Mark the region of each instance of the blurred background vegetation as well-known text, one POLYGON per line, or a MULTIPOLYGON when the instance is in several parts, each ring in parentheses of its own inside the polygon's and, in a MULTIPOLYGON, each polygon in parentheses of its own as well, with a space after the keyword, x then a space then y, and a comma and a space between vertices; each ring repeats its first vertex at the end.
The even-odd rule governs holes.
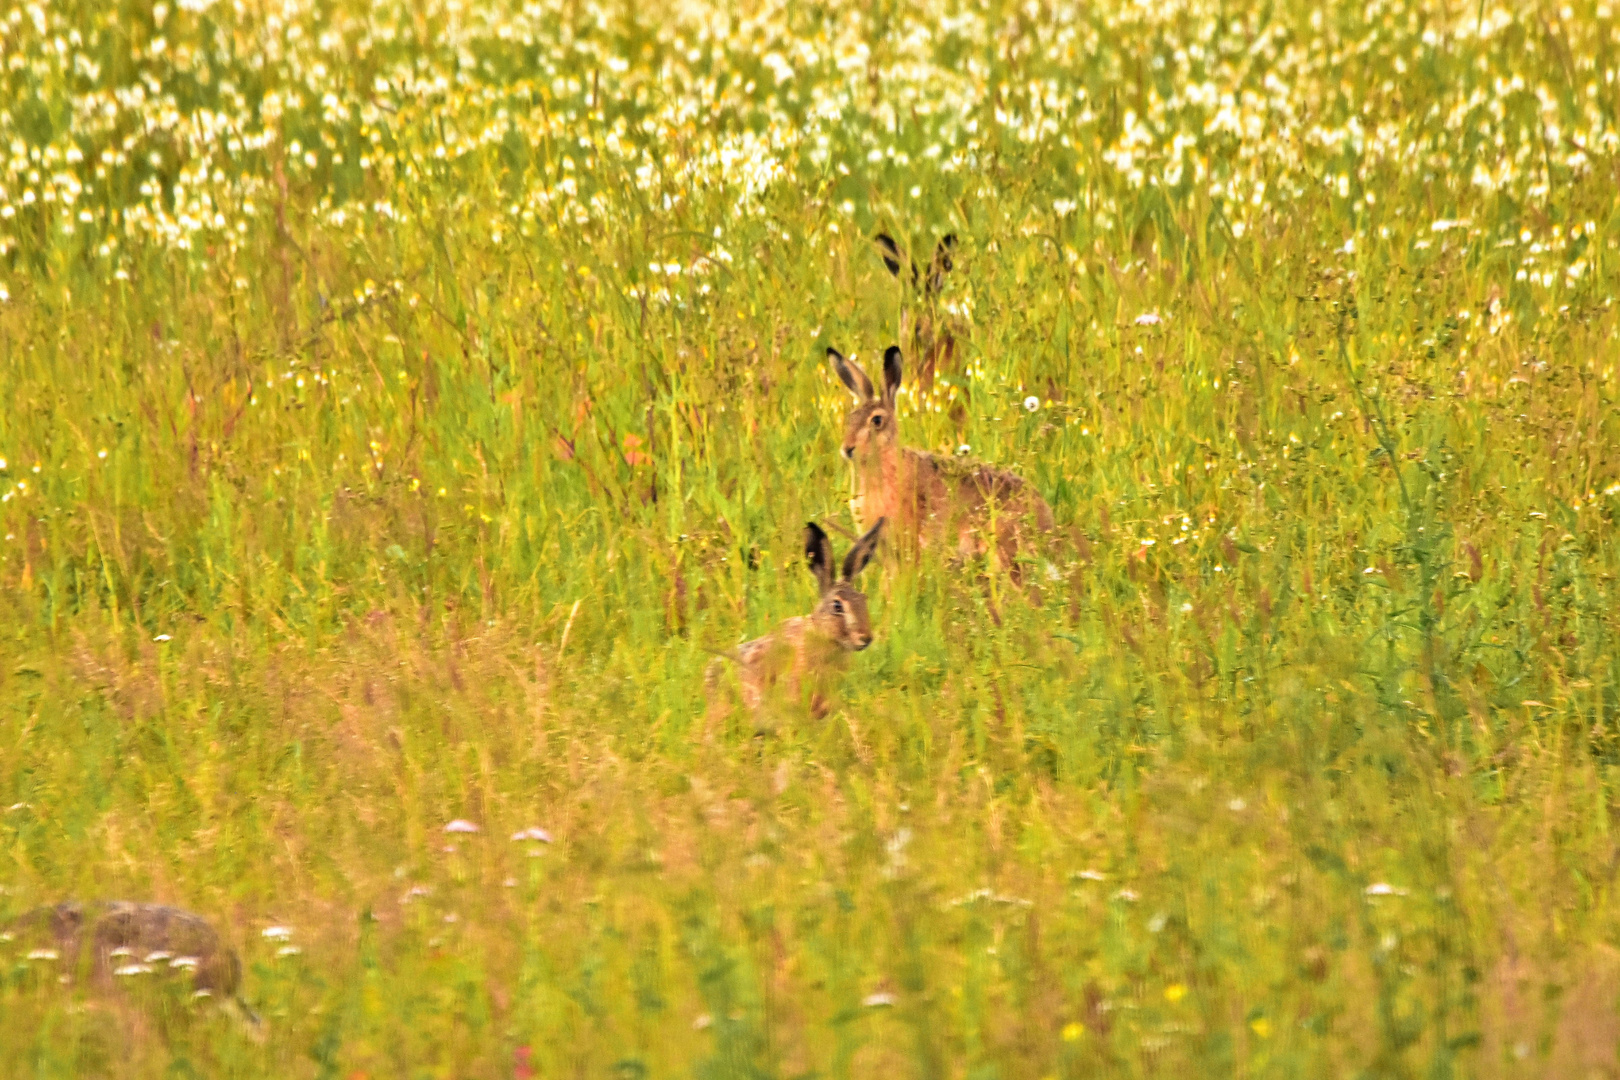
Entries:
POLYGON ((242 954, 265 1039, 159 977, 128 977, 110 994, 0 942, 0 1048, 26 1076, 588 1077, 1616 1076, 1620 1071, 1617 620, 1617 23, 1609 3, 1008 3, 723 3, 65 2, 0 10, 0 918, 68 896, 164 900, 207 914, 242 954), (945 232, 960 240, 932 318, 958 335, 954 361, 899 403, 907 442, 1017 468, 1051 503, 1061 525, 1029 598, 984 568, 882 553, 867 577, 878 641, 852 661, 835 712, 764 737, 703 685, 710 656, 814 603, 798 549, 806 518, 852 527, 838 445, 847 398, 820 358, 832 344, 870 365, 924 310, 871 245, 885 229, 922 263, 945 232))

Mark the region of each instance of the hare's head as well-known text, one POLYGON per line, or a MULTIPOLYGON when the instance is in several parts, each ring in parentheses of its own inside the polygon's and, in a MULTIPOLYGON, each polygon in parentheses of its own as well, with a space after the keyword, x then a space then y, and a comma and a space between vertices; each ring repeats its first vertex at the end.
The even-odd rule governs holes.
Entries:
POLYGON ((885 266, 894 277, 903 281, 902 265, 909 265, 909 279, 911 287, 921 292, 925 300, 931 300, 938 296, 943 287, 945 276, 953 267, 952 257, 957 241, 954 234, 947 234, 938 242, 925 277, 916 262, 901 252, 894 239, 886 233, 878 233, 875 239, 885 266))
POLYGON ((83 929, 85 918, 84 906, 75 901, 64 901, 49 910, 49 919, 53 936, 60 941, 76 939, 83 929))
POLYGON ((876 391, 871 381, 861 368, 834 349, 828 348, 828 355, 840 379, 853 395, 856 403, 846 422, 846 432, 841 451, 844 457, 852 461, 864 461, 883 448, 896 444, 895 398, 901 382, 902 372, 901 350, 897 346, 890 346, 885 352, 883 366, 883 386, 881 394, 876 391))
POLYGON ((813 522, 806 525, 805 552, 810 568, 820 587, 821 599, 811 616, 812 622, 825 636, 847 650, 858 651, 866 648, 873 640, 866 597, 852 582, 871 559, 885 523, 885 518, 880 520, 855 543, 844 559, 839 576, 835 577, 832 545, 826 533, 813 522))

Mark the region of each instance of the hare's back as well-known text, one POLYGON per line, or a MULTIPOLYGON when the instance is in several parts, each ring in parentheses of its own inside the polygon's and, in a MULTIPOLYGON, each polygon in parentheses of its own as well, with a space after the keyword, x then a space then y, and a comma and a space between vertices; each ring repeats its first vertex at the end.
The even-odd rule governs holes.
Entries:
POLYGON ((194 986, 223 994, 234 994, 240 980, 241 964, 234 951, 224 946, 218 933, 208 921, 195 913, 165 905, 119 901, 110 903, 96 921, 94 937, 98 958, 105 958, 116 949, 127 949, 138 956, 165 952, 172 958, 189 958, 196 962, 194 986))
POLYGON ((203 918, 191 912, 165 905, 119 901, 111 903, 96 921, 95 938, 98 944, 110 947, 145 947, 156 950, 180 951, 187 955, 218 949, 220 941, 217 931, 203 918))
POLYGON ((927 501, 948 501, 958 508, 978 512, 992 504, 1015 513, 1033 513, 1043 529, 1050 528, 1050 510, 1044 500, 1023 477, 1012 471, 982 462, 956 460, 921 451, 912 451, 919 479, 918 489, 927 501))

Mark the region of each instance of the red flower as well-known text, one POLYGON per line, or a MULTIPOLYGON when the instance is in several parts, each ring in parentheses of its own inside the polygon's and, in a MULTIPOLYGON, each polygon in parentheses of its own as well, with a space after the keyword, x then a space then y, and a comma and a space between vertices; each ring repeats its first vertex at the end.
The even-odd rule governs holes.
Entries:
POLYGON ((641 452, 638 448, 644 444, 644 439, 633 433, 624 435, 624 454, 626 462, 631 466, 650 465, 653 460, 651 455, 641 452))

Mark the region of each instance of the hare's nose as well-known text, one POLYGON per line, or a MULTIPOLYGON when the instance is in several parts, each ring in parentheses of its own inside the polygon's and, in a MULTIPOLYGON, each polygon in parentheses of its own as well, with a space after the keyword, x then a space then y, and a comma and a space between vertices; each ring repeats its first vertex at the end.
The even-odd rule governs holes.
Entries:
POLYGON ((851 460, 853 459, 854 449, 853 445, 847 445, 842 448, 842 453, 845 458, 851 460))
POLYGON ((872 639, 871 635, 861 635, 857 640, 857 651, 864 650, 872 643, 872 639))

